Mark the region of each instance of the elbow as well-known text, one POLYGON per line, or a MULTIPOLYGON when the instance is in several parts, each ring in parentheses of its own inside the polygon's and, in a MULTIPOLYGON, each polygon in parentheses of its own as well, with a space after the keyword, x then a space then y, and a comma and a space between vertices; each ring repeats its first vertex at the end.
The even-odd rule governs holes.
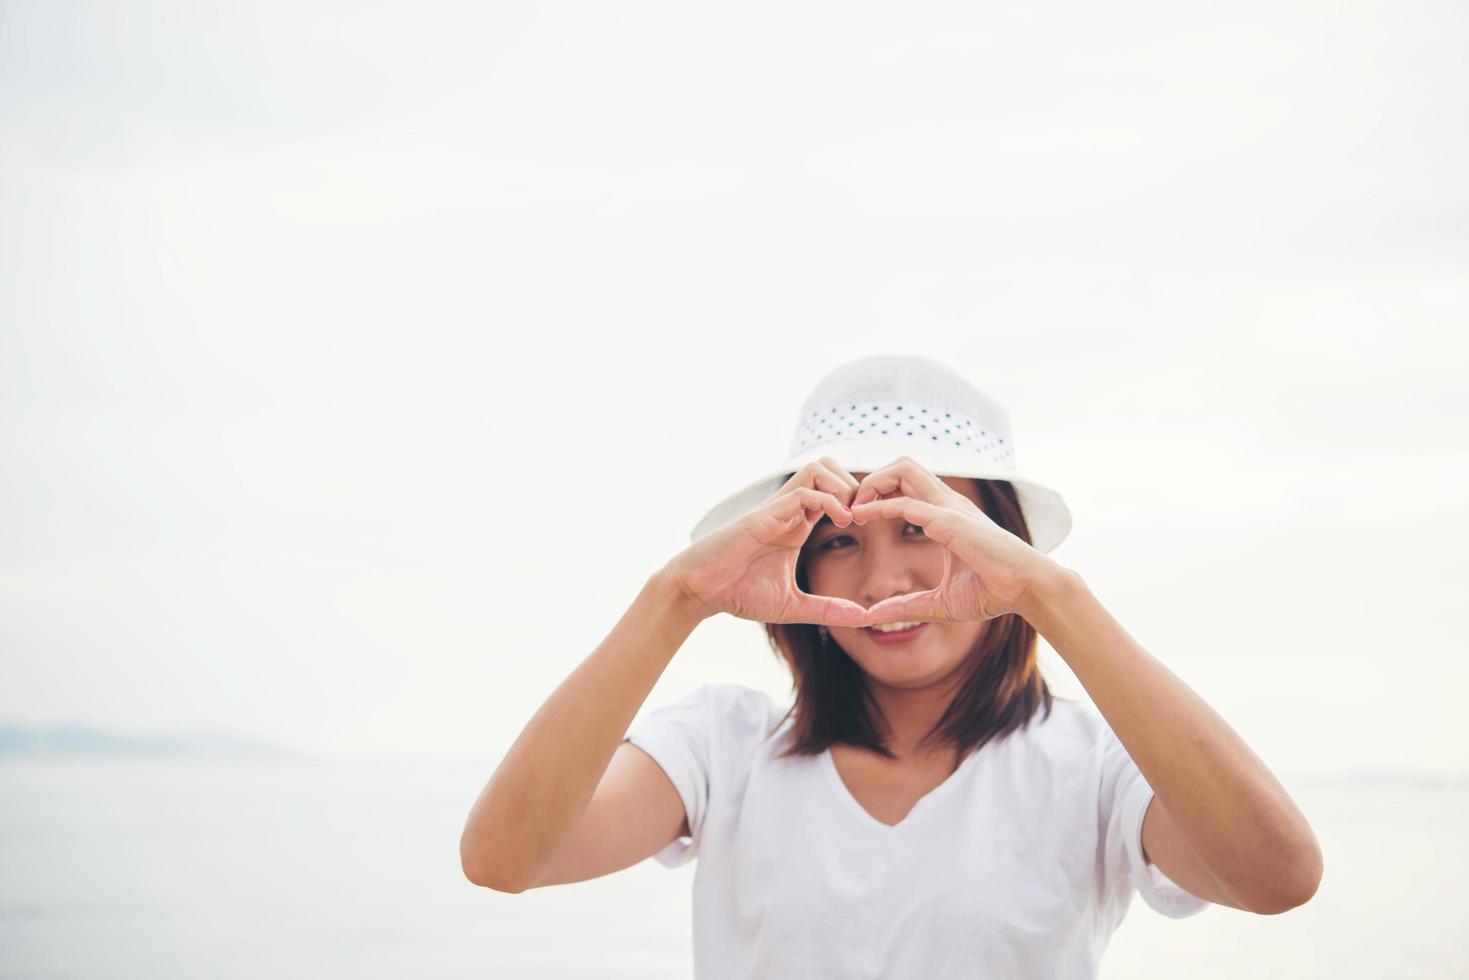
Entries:
POLYGON ((466 879, 474 885, 507 894, 518 894, 526 889, 521 885, 513 882, 497 873, 502 863, 487 858, 475 847, 467 835, 461 837, 460 847, 461 869, 466 879))
POLYGON ((1251 910, 1264 915, 1278 915, 1306 904, 1317 892, 1323 877, 1324 859, 1318 844, 1313 840, 1304 857, 1293 863, 1289 872, 1278 875, 1276 885, 1268 899, 1251 910))
POLYGON ((518 894, 526 890, 523 886, 509 882, 496 876, 491 868, 461 860, 462 869, 466 879, 474 885, 507 894, 518 894))
POLYGON ((506 894, 519 894, 525 890, 523 887, 500 883, 490 877, 485 877, 479 880, 469 879, 476 884, 494 891, 506 894))

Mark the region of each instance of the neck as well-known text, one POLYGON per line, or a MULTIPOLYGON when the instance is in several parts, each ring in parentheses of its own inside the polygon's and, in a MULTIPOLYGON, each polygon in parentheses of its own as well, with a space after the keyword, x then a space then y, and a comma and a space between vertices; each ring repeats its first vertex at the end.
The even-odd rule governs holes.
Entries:
POLYGON ((952 675, 936 683, 919 688, 894 687, 869 678, 869 689, 888 725, 888 748, 900 759, 921 755, 925 757, 950 752, 947 748, 926 747, 920 752, 917 744, 937 723, 957 693, 962 677, 956 670, 952 675))

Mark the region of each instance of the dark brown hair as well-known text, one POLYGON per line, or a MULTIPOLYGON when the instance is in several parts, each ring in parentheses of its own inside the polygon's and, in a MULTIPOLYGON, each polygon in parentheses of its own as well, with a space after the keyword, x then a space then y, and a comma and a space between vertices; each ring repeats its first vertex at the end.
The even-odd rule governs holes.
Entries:
MULTIPOLYGON (((1053 700, 1074 700, 1052 694, 1038 668, 1036 630, 1019 614, 1006 614, 991 620, 965 658, 956 695, 935 726, 919 744, 952 746, 958 763, 985 744, 1024 727, 1039 709, 1049 716, 1053 700)), ((791 672, 796 700, 780 724, 795 713, 789 744, 778 756, 817 755, 838 742, 867 748, 890 759, 894 758, 879 727, 880 709, 868 692, 866 672, 830 638, 823 642, 815 624, 764 624, 771 647, 791 672)), ((977 479, 981 509, 997 524, 1031 544, 1031 538, 1012 483, 1002 480, 977 479)), ((802 591, 809 591, 804 553, 797 562, 796 580, 802 591)))

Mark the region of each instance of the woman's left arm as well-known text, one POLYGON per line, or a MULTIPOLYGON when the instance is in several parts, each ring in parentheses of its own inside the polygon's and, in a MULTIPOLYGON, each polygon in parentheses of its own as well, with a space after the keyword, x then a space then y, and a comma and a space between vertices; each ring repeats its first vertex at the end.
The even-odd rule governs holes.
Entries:
POLYGON ((1307 902, 1319 886, 1324 859, 1312 828, 1278 780, 1233 729, 1208 704, 1132 638, 1093 595, 1080 576, 995 523, 977 504, 908 456, 865 475, 849 506, 858 522, 899 517, 917 524, 951 553, 943 580, 934 589, 885 599, 868 608, 867 625, 902 620, 987 620, 1008 612, 1023 616, 1070 666, 1154 792, 1142 829, 1143 851, 1170 879, 1202 898, 1263 914, 1276 914, 1307 902))
MULTIPOLYGON (((1309 823, 1276 777, 1216 711, 1130 636, 1094 595, 1076 571, 1049 560, 1043 561, 1017 610, 1069 665, 1154 791, 1143 829, 1144 849, 1166 876, 1188 889, 1211 879, 1235 901, 1222 903, 1263 914, 1278 914, 1307 902, 1317 890, 1324 870, 1320 845, 1309 823)), ((1199 894, 1216 902, 1225 896, 1199 894)))

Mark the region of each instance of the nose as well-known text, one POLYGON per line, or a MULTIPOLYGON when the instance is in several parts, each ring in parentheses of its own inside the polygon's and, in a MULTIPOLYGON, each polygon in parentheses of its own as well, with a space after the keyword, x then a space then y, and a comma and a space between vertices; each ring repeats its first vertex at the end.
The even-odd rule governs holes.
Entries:
POLYGON ((910 553, 903 556, 902 549, 889 544, 871 541, 864 543, 860 602, 867 607, 890 597, 922 591, 931 586, 923 585, 920 571, 914 563, 915 557, 910 553))

